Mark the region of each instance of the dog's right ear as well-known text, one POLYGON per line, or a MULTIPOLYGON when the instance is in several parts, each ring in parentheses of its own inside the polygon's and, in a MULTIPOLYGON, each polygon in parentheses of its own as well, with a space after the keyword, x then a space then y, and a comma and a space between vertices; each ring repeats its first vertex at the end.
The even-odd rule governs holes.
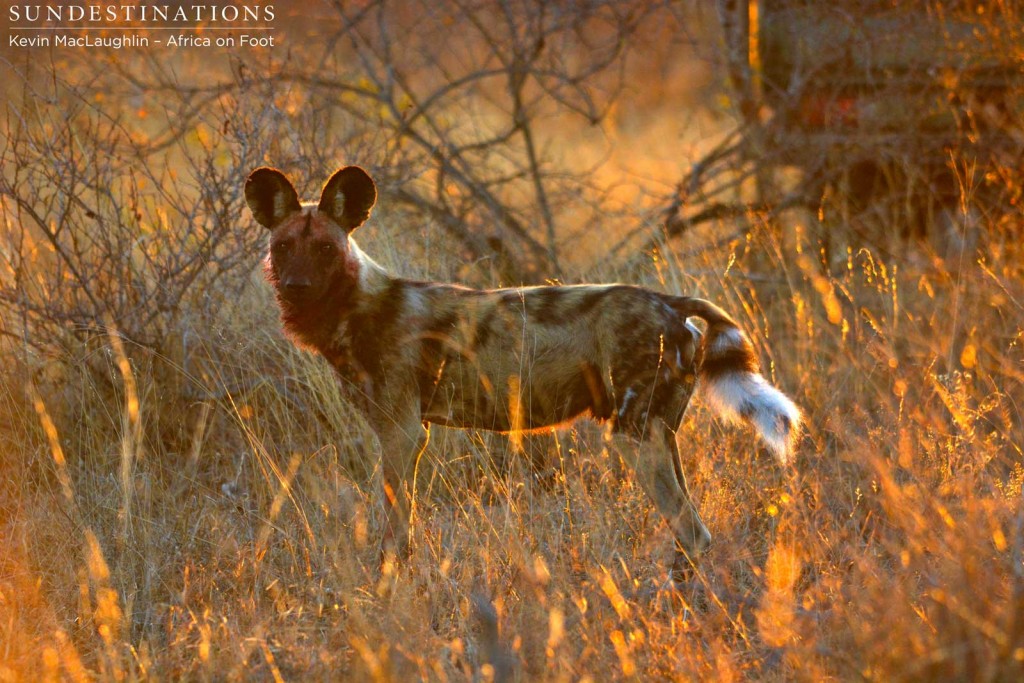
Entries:
POLYGON ((269 229, 273 229, 282 219, 302 209, 297 192, 292 184, 283 173, 276 169, 267 167, 262 167, 254 170, 247 179, 244 190, 246 201, 257 222, 269 229))

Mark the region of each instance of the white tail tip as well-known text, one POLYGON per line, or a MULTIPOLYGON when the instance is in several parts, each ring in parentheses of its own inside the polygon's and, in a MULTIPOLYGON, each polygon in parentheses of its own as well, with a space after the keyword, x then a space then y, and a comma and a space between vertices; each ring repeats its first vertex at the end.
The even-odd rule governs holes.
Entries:
POLYGON ((793 444, 800 431, 801 411, 787 396, 767 382, 761 375, 749 372, 741 371, 720 375, 708 382, 705 390, 709 402, 724 419, 731 422, 747 422, 753 425, 763 440, 782 465, 787 465, 792 456, 793 444))

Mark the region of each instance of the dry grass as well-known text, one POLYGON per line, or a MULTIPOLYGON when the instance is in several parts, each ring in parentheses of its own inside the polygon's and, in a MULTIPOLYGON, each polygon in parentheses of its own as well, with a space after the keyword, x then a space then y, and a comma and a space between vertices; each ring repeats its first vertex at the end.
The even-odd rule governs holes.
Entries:
MULTIPOLYGON (((696 398, 680 434, 689 478, 714 542, 692 593, 659 592, 670 561, 670 535, 642 493, 603 450, 599 430, 585 422, 555 437, 528 438, 523 454, 495 435, 435 429, 418 478, 415 551, 399 565, 378 563, 383 507, 375 488, 374 438, 343 399, 327 365, 284 341, 258 262, 262 239, 241 207, 241 180, 252 167, 270 161, 298 169, 310 192, 344 154, 395 171, 381 186, 435 190, 481 231, 489 215, 463 186, 441 187, 450 167, 422 169, 436 157, 399 136, 410 132, 348 71, 344 44, 326 60, 368 100, 329 98, 297 70, 317 61, 296 46, 295 58, 254 53, 247 68, 214 69, 190 54, 169 66, 149 57, 122 63, 100 53, 77 74, 69 64, 12 65, 0 179, 0 578, 0 680, 740 680, 1016 680, 1024 677, 1024 352, 1024 277, 1019 214, 984 217, 979 248, 944 260, 919 244, 854 245, 846 223, 797 213, 702 225, 656 253, 595 267, 568 256, 598 254, 641 221, 648 195, 570 182, 571 170, 549 165, 553 212, 572 195, 567 215, 611 200, 620 212, 598 224, 599 210, 562 232, 565 280, 624 280, 713 299, 734 314, 754 338, 769 376, 805 408, 808 428, 792 470, 781 471, 749 432, 721 426, 696 398), (159 81, 139 108, 135 81, 159 81)), ((405 275, 498 284, 500 268, 464 259, 443 226, 385 200, 359 241, 374 258, 405 275)), ((603 140, 581 158, 608 156, 664 191, 678 178, 663 160, 650 167, 627 129, 584 131, 603 140)), ((526 201, 531 195, 488 166, 478 178, 497 200, 526 201)), ((706 123, 722 112, 695 105, 693 150, 721 136, 706 123)), ((575 139, 543 127, 551 112, 539 104, 535 130, 556 156, 575 139)), ((469 160, 512 165, 522 151, 510 144, 469 160)), ((661 102, 658 134, 670 141, 674 107, 661 102)), ((460 144, 491 133, 451 128, 460 144)))
MULTIPOLYGON (((540 472, 494 437, 436 429, 420 478, 415 552, 399 566, 377 564, 381 507, 371 485, 370 436, 341 400, 323 362, 290 349, 270 324, 259 344, 296 383, 288 393, 268 384, 194 406, 180 452, 147 441, 145 423, 163 408, 158 389, 128 363, 116 335, 108 337, 109 361, 124 390, 114 399, 74 376, 5 382, 3 571, 0 575, 0 629, 4 678, 254 678, 459 679, 512 674, 526 679, 691 678, 823 678, 1008 680, 1024 671, 1024 513, 1021 506, 1020 277, 1008 261, 885 265, 863 250, 830 277, 799 228, 787 248, 765 228, 737 247, 729 273, 695 283, 739 314, 761 343, 775 378, 807 409, 809 429, 793 471, 780 472, 747 433, 719 427, 698 404, 681 432, 694 487, 716 542, 699 576, 705 591, 686 616, 686 595, 659 593, 670 539, 642 493, 600 451, 600 440, 588 425, 535 446, 548 460, 540 472), (69 392, 89 407, 71 418, 58 403, 69 392), (752 285, 753 263, 773 277, 752 285)), ((268 295, 259 288, 244 303, 255 318, 268 319, 268 295)), ((670 261, 644 275, 656 287, 659 276, 692 284, 670 261)), ((699 265, 721 272, 728 253, 704 254, 699 265)), ((234 373, 260 375, 240 354, 234 373)))

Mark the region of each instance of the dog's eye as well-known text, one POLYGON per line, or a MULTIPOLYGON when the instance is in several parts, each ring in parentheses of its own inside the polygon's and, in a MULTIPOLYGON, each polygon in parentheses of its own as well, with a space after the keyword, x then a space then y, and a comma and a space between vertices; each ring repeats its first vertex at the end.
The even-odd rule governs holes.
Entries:
POLYGON ((327 254, 331 253, 334 249, 334 245, 331 243, 322 243, 319 247, 319 251, 323 254, 327 254))
POLYGON ((284 253, 287 251, 289 246, 287 242, 278 242, 271 245, 272 252, 279 253, 284 253))

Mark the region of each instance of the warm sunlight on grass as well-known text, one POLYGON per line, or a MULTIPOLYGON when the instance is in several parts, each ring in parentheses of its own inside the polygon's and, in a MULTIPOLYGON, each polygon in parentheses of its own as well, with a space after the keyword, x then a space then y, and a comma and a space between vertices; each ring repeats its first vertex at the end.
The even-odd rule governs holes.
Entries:
MULTIPOLYGON (((38 391, 32 403, 11 383, 3 406, 23 437, 7 443, 6 500, 18 502, 4 534, 4 578, 0 588, 6 678, 45 670, 71 678, 201 677, 325 677, 342 669, 358 679, 461 678, 505 668, 530 678, 662 676, 726 679, 749 676, 911 678, 945 675, 989 677, 1021 665, 1020 557, 1024 544, 1018 414, 1004 385, 1020 364, 1018 328, 988 304, 992 297, 1022 297, 1014 272, 966 264, 958 272, 887 265, 866 252, 850 254, 849 267, 833 278, 804 261, 810 245, 798 240, 789 252, 766 228, 734 252, 703 253, 692 268, 720 273, 697 280, 699 289, 727 301, 769 352, 776 378, 807 410, 809 430, 793 472, 780 472, 748 433, 718 426, 698 404, 681 434, 703 514, 716 540, 699 577, 705 591, 697 598, 661 592, 670 537, 637 487, 602 453, 599 432, 585 424, 553 441, 530 442, 539 470, 497 438, 437 429, 420 476, 416 551, 406 563, 377 565, 382 512, 362 457, 371 437, 338 398, 327 366, 266 335, 266 343, 302 384, 294 400, 271 385, 232 396, 193 418, 190 452, 165 452, 138 440, 132 426, 160 409, 149 379, 136 376, 141 403, 136 417, 128 390, 111 413, 60 433, 38 391), (971 315, 977 356, 971 372, 949 368, 953 302, 971 315), (752 288, 745 266, 754 251, 778 254, 772 281, 752 288), (731 255, 736 261, 729 276, 720 275, 731 255)), ((265 293, 255 292, 253 310, 267 305, 265 293)), ((114 342, 113 366, 125 367, 114 342)), ((99 389, 86 389, 100 406, 99 389)))
MULTIPOLYGON (((636 3, 652 13, 635 24, 610 1, 579 25, 554 23, 546 44, 506 55, 499 20, 473 22, 441 12, 397 13, 391 43, 377 35, 376 14, 335 16, 374 3, 325 3, 323 28, 296 17, 294 52, 253 53, 244 60, 115 60, 100 51, 86 65, 8 62, 0 179, 0 681, 184 680, 553 680, 1015 680, 1024 678, 1024 264, 1019 210, 959 212, 951 227, 982 236, 957 252, 890 229, 885 213, 867 230, 849 219, 841 188, 829 188, 820 206, 765 213, 749 197, 792 182, 799 171, 783 164, 754 173, 748 156, 685 201, 689 212, 721 200, 751 209, 717 215, 664 241, 664 207, 689 190, 676 186, 690 164, 737 123, 722 102, 725 80, 705 45, 686 42, 713 29, 714 11, 687 11, 669 22, 664 3, 636 3), (717 423, 697 393, 679 435, 683 465, 714 542, 688 590, 663 591, 671 561, 672 535, 594 424, 585 421, 554 435, 499 435, 434 428, 418 473, 411 557, 381 559, 384 508, 375 438, 325 362, 286 341, 260 264, 267 236, 243 207, 242 184, 250 169, 269 162, 287 169, 306 197, 338 162, 366 164, 381 181, 380 207, 357 236, 364 251, 396 274, 490 286, 522 281, 625 282, 711 299, 733 315, 754 341, 766 376, 803 407, 807 425, 792 465, 782 469, 749 431, 717 423), (448 38, 457 31, 478 36, 477 53, 448 38), (528 62, 533 81, 500 80, 528 62), (327 30, 354 31, 326 47, 327 30), (391 55, 409 70, 384 68, 391 55)), ((992 173, 1020 200, 1020 169, 1009 162, 992 173)))

